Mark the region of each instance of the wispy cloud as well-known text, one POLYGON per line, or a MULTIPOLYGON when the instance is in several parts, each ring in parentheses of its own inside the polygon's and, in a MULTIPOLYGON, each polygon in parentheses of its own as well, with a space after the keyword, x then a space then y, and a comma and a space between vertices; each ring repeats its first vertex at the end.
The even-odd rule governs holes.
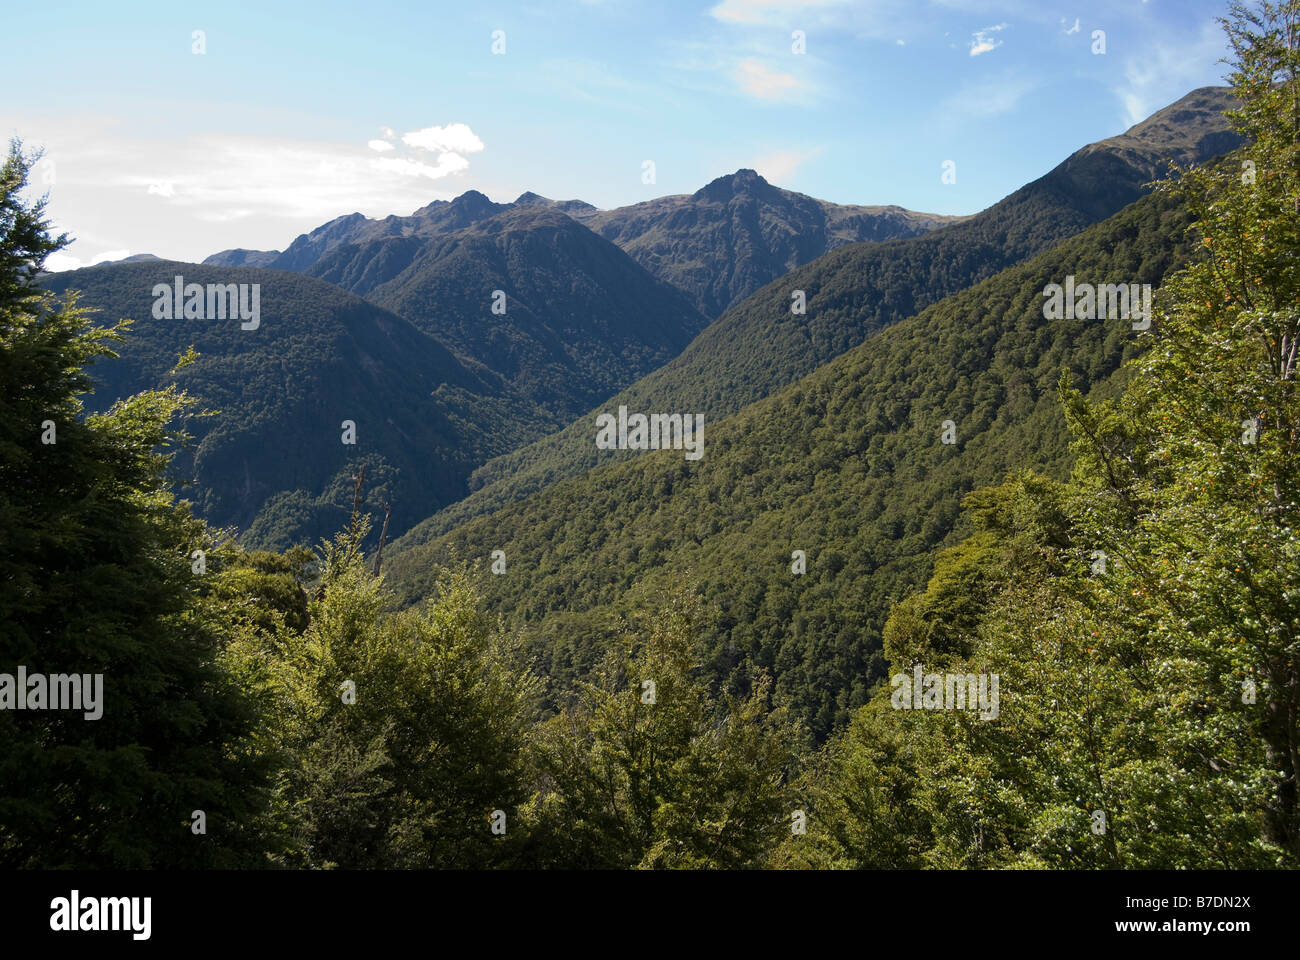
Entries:
POLYGON ((1009 76, 1001 78, 968 83, 940 104, 940 113, 950 122, 958 122, 966 118, 986 118, 1008 113, 1015 109, 1022 98, 1036 87, 1036 82, 1022 77, 1009 76))
POLYGON ((779 184, 787 180, 806 162, 821 153, 821 147, 802 149, 779 149, 759 156, 749 165, 768 181, 779 184))
MULTIPOLYGON (((296 235, 334 217, 355 211, 374 217, 409 212, 436 199, 450 199, 464 189, 434 189, 464 176, 471 162, 461 153, 400 146, 379 156, 365 142, 307 141, 276 137, 216 133, 155 139, 124 135, 110 119, 82 117, 39 131, 40 123, 25 123, 31 146, 44 146, 58 176, 53 183, 40 185, 51 193, 51 212, 77 240, 52 266, 76 267, 103 259, 121 259, 126 248, 182 259, 198 258, 229 246, 281 247, 296 235)), ((466 130, 414 131, 416 142, 430 146, 473 147, 472 131, 466 130)))
POLYGON ((369 141, 368 150, 342 143, 298 142, 267 138, 208 135, 172 143, 135 141, 123 147, 133 159, 101 167, 105 187, 142 189, 202 221, 221 222, 255 216, 324 218, 366 208, 386 213, 426 199, 404 183, 414 178, 434 180, 465 172, 470 164, 464 153, 483 151, 483 142, 463 123, 431 127, 405 133, 400 140, 414 151, 408 156, 374 156, 375 144, 383 143, 387 153, 396 149, 385 141, 369 141))
POLYGON ((804 85, 793 74, 775 72, 767 67, 762 61, 755 58, 747 58, 737 65, 736 79, 741 88, 751 96, 761 100, 770 101, 784 100, 803 89, 804 85))
POLYGON ((346 144, 308 143, 261 138, 207 135, 169 144, 136 141, 122 145, 121 162, 99 166, 95 178, 104 188, 123 191, 140 190, 159 197, 172 207, 201 221, 220 222, 252 216, 327 218, 368 205, 380 209, 406 191, 400 184, 411 173, 401 165, 419 161, 366 156, 366 151, 346 144))
POLYGON ((764 25, 785 24, 802 15, 846 4, 847 0, 723 0, 709 11, 710 15, 721 22, 754 25, 764 25))
POLYGON ((989 52, 1002 45, 1003 41, 993 36, 1007 27, 1006 22, 996 25, 984 28, 975 32, 970 43, 969 56, 974 57, 989 52))
POLYGON ((623 110, 635 107, 641 94, 650 92, 647 84, 630 81, 616 72, 603 62, 587 58, 551 58, 540 64, 540 74, 560 95, 592 104, 616 105, 623 110))
POLYGON ((396 158, 377 158, 370 161, 371 168, 378 171, 396 173, 403 176, 421 176, 430 179, 439 179, 448 175, 461 172, 468 168, 470 162, 460 154, 449 152, 439 155, 435 163, 431 165, 420 161, 402 157, 396 158))
POLYGON ((1128 58, 1124 63, 1123 82, 1113 89, 1123 106, 1126 123, 1131 125, 1141 121, 1203 82, 1206 64, 1216 62, 1225 53, 1225 40, 1221 29, 1214 22, 1206 22, 1197 34, 1174 40, 1152 40, 1142 51, 1141 55, 1128 58))
POLYGON ((838 35, 894 43, 900 38, 907 40, 918 38, 932 31, 936 20, 946 15, 950 0, 872 0, 865 2, 850 0, 723 0, 708 11, 711 17, 719 23, 737 28, 770 31, 774 27, 807 29, 812 41, 817 31, 833 30, 838 35))

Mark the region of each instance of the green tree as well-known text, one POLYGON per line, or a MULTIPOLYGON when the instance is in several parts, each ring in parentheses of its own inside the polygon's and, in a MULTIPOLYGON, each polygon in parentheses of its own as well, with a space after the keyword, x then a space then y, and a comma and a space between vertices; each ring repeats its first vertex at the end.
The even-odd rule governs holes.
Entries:
POLYGON ((1300 732, 1300 595, 1295 581, 1300 553, 1294 534, 1300 522, 1300 398, 1296 390, 1300 341, 1300 79, 1300 1, 1233 6, 1224 25, 1234 53, 1232 83, 1242 106, 1229 117, 1249 141, 1234 165, 1187 169, 1175 188, 1193 210, 1205 257, 1172 279, 1159 301, 1156 336, 1124 398, 1117 404, 1092 409, 1070 393, 1066 412, 1081 440, 1078 479, 1085 492, 1080 512, 1084 535, 1117 558, 1104 600, 1142 626, 1141 643, 1168 668, 1162 683, 1192 694, 1184 709, 1162 717, 1170 736, 1193 754, 1207 780, 1246 786, 1251 806, 1263 811, 1262 843, 1289 862, 1300 860, 1300 732))
POLYGON ((713 696, 700 674, 695 634, 702 611, 696 595, 680 591, 666 598, 641 636, 628 631, 606 656, 597 682, 585 685, 575 702, 536 729, 534 745, 540 788, 528 807, 533 859, 558 866, 668 868, 736 868, 759 865, 790 828, 783 783, 792 760, 783 710, 769 710, 767 678, 758 677, 749 696, 713 696))
POLYGON ((1238 868, 1300 865, 1296 790, 1300 596, 1296 588, 1300 422, 1295 383, 1300 324, 1300 154, 1300 1, 1234 7, 1224 24, 1235 54, 1233 123, 1249 142, 1230 162, 1186 170, 1169 190, 1192 212, 1203 255, 1163 284, 1147 349, 1130 367, 1131 380, 1118 400, 1091 403, 1062 376, 1061 394, 1077 457, 1071 482, 1062 488, 1028 476, 975 498, 976 535, 938 560, 928 589, 897 606, 884 635, 894 660, 931 657, 963 672, 989 671, 1001 677, 1001 715, 986 724, 961 711, 888 711, 879 698, 833 746, 807 787, 816 808, 847 821, 814 833, 806 860, 873 867, 895 857, 933 867, 1238 868))
POLYGON ((185 436, 168 427, 189 403, 176 389, 137 394, 101 415, 84 417, 80 398, 90 389, 86 365, 107 355, 126 327, 96 328, 72 295, 60 300, 37 290, 33 280, 48 255, 68 242, 48 235, 43 199, 29 204, 23 197, 33 159, 15 141, 0 172, 0 673, 103 675, 102 716, 95 720, 70 710, 0 710, 0 863, 10 866, 93 867, 232 866, 259 862, 266 789, 264 761, 248 750, 259 712, 239 687, 242 668, 227 655, 222 642, 230 625, 198 595, 190 554, 210 542, 206 531, 168 491, 165 475, 170 456, 185 436), (206 835, 190 829, 196 809, 206 814, 206 835))
POLYGON ((287 825, 286 845, 277 858, 292 866, 367 868, 481 868, 507 864, 520 839, 513 820, 525 796, 522 753, 525 725, 533 710, 536 683, 519 666, 513 643, 482 613, 481 602, 465 567, 444 575, 435 598, 425 609, 389 613, 393 599, 380 578, 369 571, 359 547, 369 521, 354 518, 353 526, 322 551, 320 587, 308 606, 309 624, 300 634, 285 619, 258 634, 258 651, 245 654, 268 663, 277 708, 267 749, 284 758, 276 799, 287 825), (495 810, 504 814, 504 834, 491 830, 495 810))

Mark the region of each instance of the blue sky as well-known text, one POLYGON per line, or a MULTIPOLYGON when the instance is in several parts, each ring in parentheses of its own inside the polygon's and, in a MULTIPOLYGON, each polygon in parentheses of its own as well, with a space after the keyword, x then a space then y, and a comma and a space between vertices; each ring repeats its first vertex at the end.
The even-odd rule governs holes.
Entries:
POLYGON ((281 249, 300 233, 343 213, 402 214, 473 188, 506 202, 525 190, 610 207, 697 189, 717 176, 751 166, 780 186, 839 203, 893 204, 950 215, 976 212, 1040 175, 1083 144, 1113 135, 1196 87, 1223 82, 1222 2, 1205 0, 1096 0, 1068 3, 1009 0, 714 0, 705 3, 557 0, 542 3, 239 2, 173 3, 44 3, 8 11, 5 62, 12 79, 0 108, 0 131, 47 151, 36 185, 50 191, 52 217, 78 241, 52 265, 63 268, 142 251, 189 261, 232 246, 281 249), (940 182, 945 160, 956 163, 956 184, 940 182), (504 54, 493 53, 493 31, 504 31, 504 54), (1095 30, 1105 33, 1105 54, 1093 53, 1095 30), (645 161, 654 163, 655 183, 642 182, 645 161), (795 53, 795 30, 803 32, 805 52, 795 53))

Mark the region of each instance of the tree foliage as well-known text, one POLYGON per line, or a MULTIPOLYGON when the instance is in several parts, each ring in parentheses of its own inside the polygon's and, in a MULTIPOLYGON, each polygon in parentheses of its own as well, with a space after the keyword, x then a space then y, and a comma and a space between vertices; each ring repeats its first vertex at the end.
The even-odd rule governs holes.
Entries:
POLYGON ((1245 868, 1300 865, 1296 772, 1300 652, 1296 581, 1297 443, 1300 439, 1300 406, 1295 388, 1300 270, 1295 258, 1300 200, 1300 2, 1250 7, 1234 5, 1225 25, 1235 54, 1232 80, 1241 104, 1231 120, 1250 143, 1234 164, 1189 169, 1166 191, 1178 195, 1195 217, 1194 234, 1205 253, 1167 281, 1158 300, 1157 323, 1121 397, 1090 402, 1063 376, 1060 392, 1078 457, 1068 484, 1025 475, 980 499, 1004 504, 997 513, 1049 521, 988 526, 940 560, 927 590, 896 607, 885 634, 895 670, 917 658, 1000 675, 1004 701, 996 723, 983 723, 961 712, 889 710, 885 695, 863 709, 803 785, 827 826, 788 856, 833 865, 874 866, 891 857, 936 867, 1245 868))
POLYGON ((74 297, 59 299, 34 287, 32 276, 66 238, 49 238, 41 202, 27 204, 22 195, 33 159, 13 144, 0 179, 0 673, 79 674, 88 689, 102 675, 101 717, 87 720, 84 710, 0 710, 0 861, 12 866, 80 867, 233 866, 257 862, 267 790, 265 763, 248 749, 259 718, 258 704, 239 689, 239 667, 224 650, 230 624, 194 590, 190 553, 209 544, 206 531, 168 491, 165 475, 169 455, 184 438, 168 426, 190 403, 177 387, 135 395, 94 416, 83 416, 82 398, 89 389, 88 362, 108 355, 127 327, 95 328, 74 297), (192 834, 192 812, 206 812, 208 835, 192 834))

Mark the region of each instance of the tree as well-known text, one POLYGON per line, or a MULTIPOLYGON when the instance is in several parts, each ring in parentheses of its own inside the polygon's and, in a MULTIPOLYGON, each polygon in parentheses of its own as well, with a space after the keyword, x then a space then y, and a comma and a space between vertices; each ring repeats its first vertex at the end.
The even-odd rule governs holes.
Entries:
POLYGON ((680 592, 666 598, 640 636, 629 630, 604 660, 599 681, 586 685, 577 700, 537 729, 533 740, 539 788, 528 808, 533 858, 552 865, 589 867, 734 868, 759 865, 790 828, 782 783, 792 759, 782 710, 768 710, 769 682, 757 677, 749 697, 713 697, 700 676, 694 634, 700 615, 700 601, 692 593, 680 592))
POLYGON ((1170 280, 1159 301, 1157 333, 1123 401, 1112 408, 1090 409, 1070 394, 1069 415, 1080 437, 1080 480, 1087 492, 1083 515, 1090 536, 1118 557, 1109 595, 1129 617, 1142 620, 1147 646, 1169 666, 1168 684, 1199 693, 1181 728, 1190 742, 1213 737, 1200 745, 1200 763, 1219 779, 1249 786, 1253 804, 1261 804, 1263 842, 1284 860, 1300 860, 1300 595, 1296 588, 1300 510, 1300 395, 1296 394, 1300 340, 1300 105, 1300 1, 1233 6, 1224 26, 1234 53, 1232 83, 1241 105, 1229 118, 1249 142, 1235 164, 1186 170, 1175 188, 1195 212, 1204 258, 1170 280), (1251 741, 1263 747, 1262 756, 1246 747, 1251 741))
POLYGON ((290 866, 364 868, 482 868, 507 864, 519 840, 515 809, 526 796, 523 775, 524 727, 533 709, 536 684, 519 665, 513 641, 494 628, 464 567, 445 573, 427 609, 388 613, 394 600, 379 577, 371 573, 359 548, 367 533, 368 518, 354 514, 352 525, 320 553, 321 583, 308 607, 309 625, 299 633, 284 621, 262 632, 246 656, 269 663, 276 710, 267 749, 284 759, 278 779, 277 804, 287 827, 286 843, 277 859, 290 866))
POLYGON ((1062 488, 1027 479, 981 496, 984 521, 974 537, 939 559, 928 590, 899 605, 885 632, 893 657, 934 657, 962 671, 998 673, 1002 703, 997 722, 983 724, 960 712, 865 711, 832 751, 825 775, 811 783, 819 807, 846 812, 849 826, 821 833, 813 852, 831 862, 876 865, 899 845, 888 831, 902 832, 928 866, 1243 868, 1300 865, 1300 820, 1296 792, 1300 679, 1300 593, 1296 587, 1300 490, 1300 414, 1296 386, 1300 317, 1300 77, 1300 1, 1246 7, 1236 4, 1224 24, 1235 55, 1233 86, 1241 105, 1230 117, 1249 142, 1226 162, 1185 170, 1167 190, 1191 210, 1203 256, 1166 280, 1157 297, 1154 325, 1120 398, 1091 403, 1062 376, 1061 394, 1077 457, 1071 482, 1062 488), (863 786, 858 800, 839 781, 863 786), (889 792, 884 774, 903 781, 889 792))
POLYGON ((239 670, 222 647, 228 625, 198 594, 190 553, 208 544, 208 533, 168 491, 164 475, 171 454, 185 437, 168 426, 189 404, 185 394, 173 389, 137 394, 102 415, 83 417, 80 398, 91 389, 86 367, 120 339, 128 324, 96 328, 72 296, 59 300, 37 289, 33 280, 48 255, 68 243, 49 236, 42 200, 26 204, 23 194, 33 160, 15 141, 0 172, 0 673, 81 674, 89 691, 102 676, 102 715, 92 720, 79 710, 0 710, 0 862, 10 866, 85 867, 232 866, 259 862, 259 833, 267 796, 264 761, 246 749, 258 719, 257 704, 238 689, 239 670), (197 832, 195 811, 203 811, 206 833, 197 832))

